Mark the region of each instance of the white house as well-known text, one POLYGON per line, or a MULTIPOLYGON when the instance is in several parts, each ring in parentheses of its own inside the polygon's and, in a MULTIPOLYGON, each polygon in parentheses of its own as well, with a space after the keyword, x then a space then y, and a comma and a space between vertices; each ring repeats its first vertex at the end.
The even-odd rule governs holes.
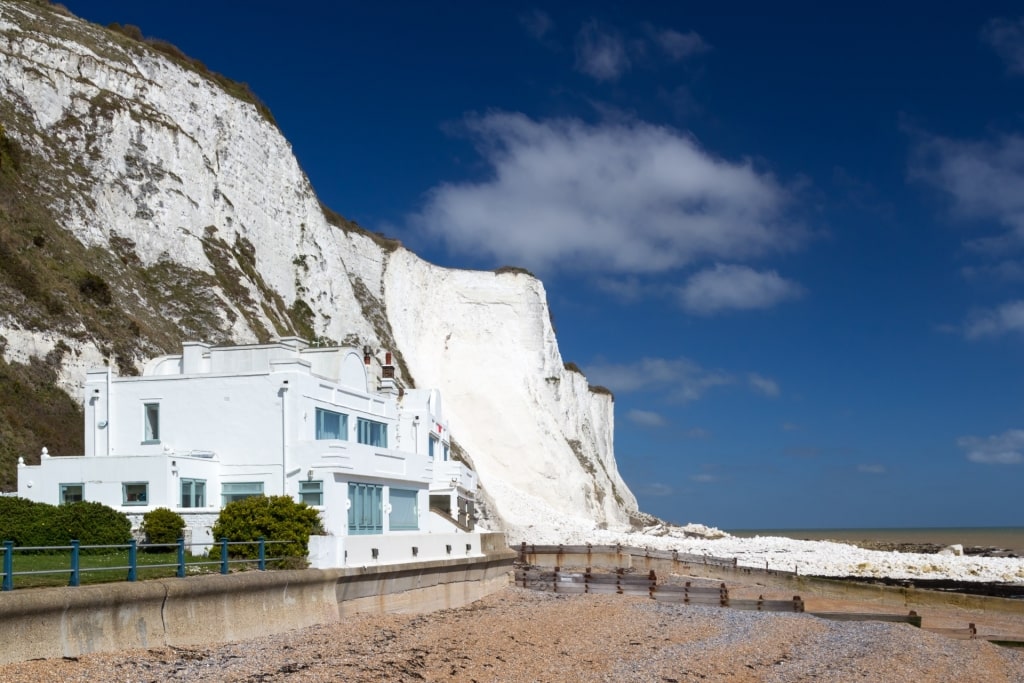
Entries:
POLYGON ((145 511, 167 506, 185 517, 192 543, 212 543, 211 528, 223 505, 253 495, 289 495, 319 509, 328 536, 311 543, 311 553, 317 566, 388 561, 416 556, 479 552, 479 537, 471 531, 476 475, 462 463, 451 460, 451 439, 438 390, 404 390, 395 379, 390 352, 382 365, 368 349, 316 348, 294 337, 267 344, 219 347, 197 342, 184 343, 182 353, 149 360, 139 377, 115 377, 109 368, 88 372, 84 388, 85 455, 50 457, 44 449, 40 466, 18 465, 18 495, 54 505, 79 500, 98 501, 127 513, 137 527, 145 511), (410 544, 411 551, 389 559, 386 549, 410 544), (431 500, 441 510, 431 515, 431 500))

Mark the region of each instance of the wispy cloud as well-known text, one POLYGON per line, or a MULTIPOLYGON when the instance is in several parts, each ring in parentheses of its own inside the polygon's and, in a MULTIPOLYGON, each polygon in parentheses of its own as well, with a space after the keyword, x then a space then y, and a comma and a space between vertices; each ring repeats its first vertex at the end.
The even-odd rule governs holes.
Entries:
POLYGON ((577 70, 599 81, 615 81, 629 69, 631 64, 624 40, 618 32, 611 28, 602 26, 594 19, 583 25, 577 36, 575 49, 577 70))
POLYGON ((1024 464, 1024 430, 1011 429, 1001 434, 986 437, 966 436, 957 439, 957 444, 966 454, 967 459, 972 462, 983 464, 1011 465, 1024 464))
POLYGON ((751 388, 755 391, 769 397, 776 397, 780 395, 780 389, 777 382, 774 380, 755 373, 748 374, 748 381, 751 388))
POLYGON ((614 391, 624 393, 657 388, 665 391, 670 398, 683 401, 691 401, 700 398, 705 392, 714 387, 734 383, 735 379, 731 375, 718 371, 709 371, 689 359, 642 358, 637 362, 626 364, 597 363, 589 365, 585 368, 588 377, 594 382, 607 386, 614 391))
POLYGON ((996 18, 989 21, 982 30, 981 35, 983 40, 991 46, 1004 61, 1009 72, 1015 74, 1024 74, 1024 18, 1012 19, 996 18))
POLYGON ((786 456, 794 458, 809 459, 818 458, 824 454, 824 449, 814 446, 793 446, 785 448, 783 452, 786 456))
POLYGON ((696 474, 689 477, 690 480, 697 483, 712 483, 718 481, 719 477, 715 475, 706 473, 696 474))
POLYGON ((673 495, 674 491, 672 487, 662 483, 649 483, 638 487, 638 493, 642 495, 657 497, 664 497, 673 495))
POLYGON ((642 283, 635 277, 616 278, 604 277, 594 280, 594 286, 610 295, 620 302, 629 303, 639 300, 644 297, 650 292, 650 288, 642 283))
POLYGON ((685 436, 690 439, 706 439, 711 437, 711 432, 702 428, 698 427, 694 427, 686 431, 685 436))
POLYGON ((888 471, 885 466, 880 464, 870 464, 864 463, 857 466, 858 473, 876 475, 884 474, 888 471))
POLYGON ((554 27, 554 22, 548 13, 538 9, 534 9, 519 15, 519 21, 528 34, 537 40, 542 40, 554 27))
POLYGON ((631 421, 639 425, 649 427, 660 427, 664 426, 668 423, 661 414, 654 412, 634 409, 627 412, 627 418, 631 421))
POLYGON ((747 266, 718 263, 712 268, 705 269, 691 276, 679 293, 680 302, 685 310, 695 314, 709 315, 731 310, 749 310, 770 308, 782 302, 800 297, 804 291, 801 286, 780 276, 776 271, 757 271, 747 266))
POLYGON ((781 430, 788 432, 792 432, 801 430, 801 426, 790 422, 786 422, 781 425, 781 430))
POLYGON ((964 334, 970 339, 999 336, 1008 333, 1024 333, 1024 299, 1005 303, 995 309, 986 309, 975 311, 964 325, 964 334))
MULTIPOLYGON (((662 273, 704 258, 740 260, 793 249, 804 243, 806 231, 786 215, 790 196, 771 174, 757 171, 750 161, 732 162, 713 157, 688 136, 670 128, 638 122, 591 125, 576 119, 535 121, 519 113, 498 112, 468 118, 463 127, 492 171, 485 180, 442 184, 429 192, 423 210, 409 219, 412 226, 442 238, 451 249, 543 271, 554 267, 599 273, 662 273)), ((745 273, 736 266, 724 266, 728 270, 706 275, 714 304, 693 303, 701 311, 732 306, 765 305, 793 294, 794 285, 772 273, 745 273), (730 276, 773 288, 769 297, 721 292, 730 276)))
POLYGON ((650 30, 653 39, 669 59, 673 61, 680 61, 690 56, 704 52, 710 49, 709 45, 700 35, 693 31, 684 33, 671 29, 656 29, 651 26, 650 30))
POLYGON ((910 177, 928 184, 946 193, 951 199, 954 214, 961 219, 992 220, 1003 227, 1004 233, 967 242, 969 247, 988 254, 999 254, 1024 242, 1024 137, 1008 133, 990 141, 959 141, 936 136, 921 135, 911 157, 910 177))
POLYGON ((988 279, 1003 282, 1017 282, 1024 281, 1024 262, 1013 260, 1004 260, 997 263, 977 266, 966 266, 961 269, 961 273, 966 280, 973 280, 988 279))

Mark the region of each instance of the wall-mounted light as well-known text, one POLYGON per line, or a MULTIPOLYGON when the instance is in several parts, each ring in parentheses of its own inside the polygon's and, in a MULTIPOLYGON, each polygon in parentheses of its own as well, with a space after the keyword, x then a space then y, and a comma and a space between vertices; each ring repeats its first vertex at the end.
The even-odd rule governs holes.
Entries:
POLYGON ((307 480, 312 481, 314 473, 312 469, 307 470, 307 480))
POLYGON ((97 424, 98 428, 102 429, 107 427, 108 425, 108 421, 106 420, 102 420, 97 424))

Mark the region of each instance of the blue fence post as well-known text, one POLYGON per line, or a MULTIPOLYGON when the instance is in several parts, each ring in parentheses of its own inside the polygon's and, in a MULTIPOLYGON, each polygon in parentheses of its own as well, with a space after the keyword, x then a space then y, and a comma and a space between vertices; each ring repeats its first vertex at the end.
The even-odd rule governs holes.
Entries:
POLYGON ((2 588, 3 591, 9 591, 13 590, 13 541, 4 541, 4 549, 3 572, 4 572, 2 588))
POLYGON ((221 574, 228 574, 229 563, 228 562, 228 538, 221 538, 221 574))
POLYGON ((265 538, 261 536, 258 540, 260 545, 258 547, 259 553, 258 557, 259 559, 258 567, 260 571, 264 571, 266 568, 265 545, 265 538))
POLYGON ((80 586, 80 567, 79 563, 80 543, 78 540, 71 540, 71 571, 69 585, 75 587, 80 586))
POLYGON ((179 537, 177 541, 177 560, 178 564, 177 571, 177 577, 181 578, 185 578, 185 542, 183 537, 179 537))
POLYGON ((127 579, 130 583, 136 581, 137 575, 137 542, 135 539, 131 539, 129 543, 129 566, 127 579))

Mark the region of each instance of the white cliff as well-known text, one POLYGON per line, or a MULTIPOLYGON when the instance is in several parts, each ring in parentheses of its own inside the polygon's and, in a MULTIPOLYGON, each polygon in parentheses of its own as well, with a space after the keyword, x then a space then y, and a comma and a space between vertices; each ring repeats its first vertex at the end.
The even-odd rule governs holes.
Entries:
MULTIPOLYGON (((310 308, 316 335, 399 351, 411 380, 421 387, 440 387, 456 438, 467 452, 501 515, 517 537, 543 525, 627 527, 637 502, 617 472, 613 449, 613 402, 610 395, 592 392, 582 374, 564 368, 541 283, 530 275, 443 269, 426 262, 402 247, 328 222, 287 141, 253 104, 235 98, 205 76, 123 36, 33 4, 0 0, 0 97, 13 108, 6 134, 54 170, 39 183, 62 227, 87 246, 109 251, 130 248, 141 269, 169 263, 222 280, 214 287, 218 325, 227 339, 246 343, 280 330, 297 300, 310 308), (224 282, 224 262, 241 275, 231 288, 224 282)), ((85 367, 104 355, 88 335, 29 330, 13 315, 0 316, 0 336, 6 338, 5 359, 18 360, 45 353, 61 341, 77 353, 66 356, 61 380, 73 393, 80 385, 85 367)), ((190 314, 169 306, 166 317, 190 314)), ((143 297, 140 292, 119 292, 120 298, 143 297)))

